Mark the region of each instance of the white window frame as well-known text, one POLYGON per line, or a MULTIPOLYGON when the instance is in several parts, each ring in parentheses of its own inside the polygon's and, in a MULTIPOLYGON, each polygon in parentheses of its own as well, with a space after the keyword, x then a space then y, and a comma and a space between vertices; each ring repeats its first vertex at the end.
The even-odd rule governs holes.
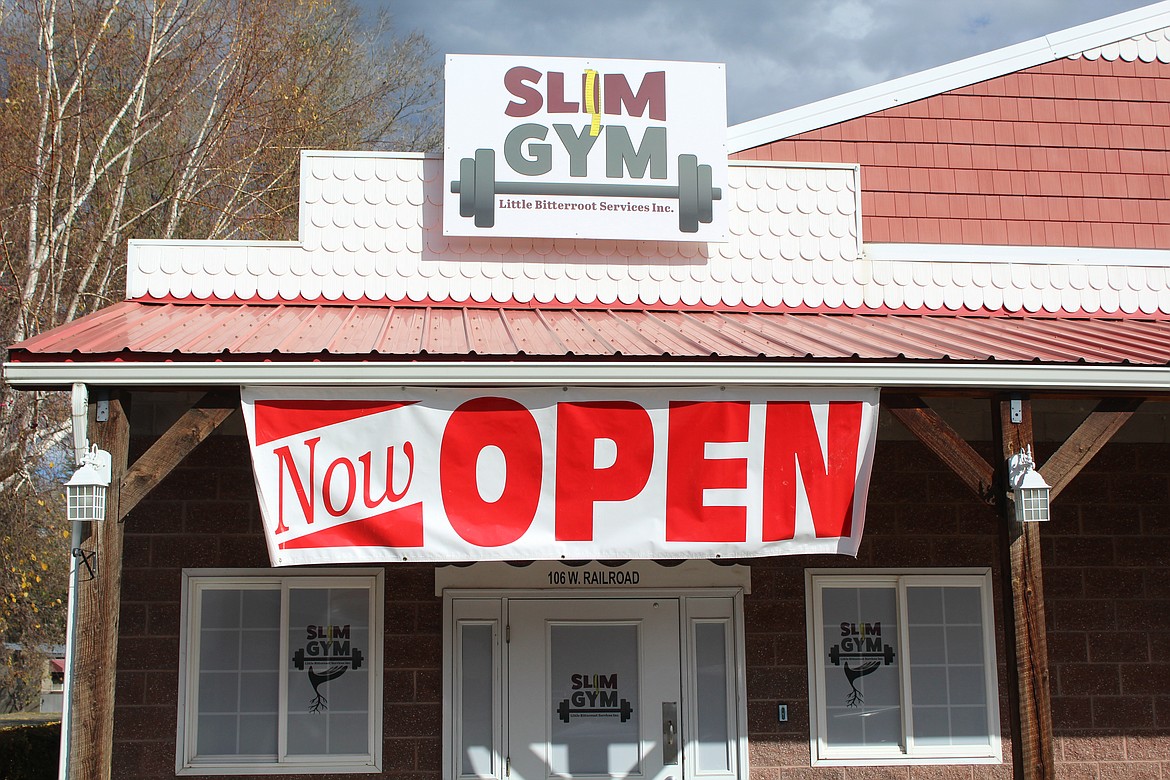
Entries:
POLYGON ((323 568, 314 569, 184 569, 182 575, 178 709, 176 744, 176 775, 230 775, 352 773, 373 773, 382 771, 382 743, 384 570, 369 568, 323 568), (280 590, 280 656, 282 660, 278 698, 278 754, 272 758, 247 759, 235 756, 199 756, 194 752, 197 741, 198 674, 201 594, 209 589, 251 589, 280 590), (365 659, 369 672, 369 753, 360 755, 287 756, 288 678, 284 664, 291 655, 289 644, 289 590, 299 588, 364 588, 369 590, 370 647, 365 659))
POLYGON ((973 569, 914 569, 904 570, 870 569, 849 570, 835 569, 806 570, 806 612, 809 682, 810 751, 812 766, 871 766, 937 764, 1002 764, 1001 730, 991 572, 989 568, 973 569), (988 708, 987 732, 989 739, 986 746, 923 746, 914 744, 912 728, 912 700, 906 590, 910 586, 977 587, 980 593, 985 679, 988 708), (834 747, 826 742, 827 723, 825 676, 824 617, 822 611, 822 590, 827 587, 895 588, 898 632, 902 740, 900 745, 889 747, 834 747))

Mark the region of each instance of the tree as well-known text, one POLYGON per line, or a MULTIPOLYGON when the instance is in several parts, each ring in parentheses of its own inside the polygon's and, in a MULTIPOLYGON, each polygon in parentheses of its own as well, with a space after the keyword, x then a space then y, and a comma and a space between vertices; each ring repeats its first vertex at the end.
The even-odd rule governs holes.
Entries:
MULTIPOLYGON (((417 33, 393 39, 385 21, 367 28, 350 0, 0 0, 0 321, 0 338, 9 345, 96 309, 122 296, 128 238, 266 239, 295 237, 297 217, 297 167, 301 148, 432 150, 439 145, 437 91, 441 76, 427 40, 417 33)), ((14 392, 6 384, 0 387, 6 435, 0 446, 0 489, 20 511, 0 517, 0 534, 28 527, 23 513, 46 499, 35 475, 50 454, 62 446, 68 418, 60 396, 14 392)))

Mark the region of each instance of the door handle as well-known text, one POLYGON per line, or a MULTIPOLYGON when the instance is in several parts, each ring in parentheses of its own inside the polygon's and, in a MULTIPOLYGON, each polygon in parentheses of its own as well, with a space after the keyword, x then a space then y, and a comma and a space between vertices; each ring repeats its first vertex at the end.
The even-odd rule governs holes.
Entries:
POLYGON ((678 753, 677 702, 662 702, 663 724, 663 765, 678 765, 678 753))

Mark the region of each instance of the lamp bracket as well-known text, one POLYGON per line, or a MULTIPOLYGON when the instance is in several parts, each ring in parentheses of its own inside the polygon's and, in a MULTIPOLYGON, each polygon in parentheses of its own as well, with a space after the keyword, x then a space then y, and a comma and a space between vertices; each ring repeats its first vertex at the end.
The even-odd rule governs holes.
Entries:
POLYGON ((84 565, 89 575, 88 582, 96 579, 97 564, 96 559, 97 555, 96 551, 88 551, 80 547, 76 547, 71 550, 73 556, 79 560, 81 565, 84 565))

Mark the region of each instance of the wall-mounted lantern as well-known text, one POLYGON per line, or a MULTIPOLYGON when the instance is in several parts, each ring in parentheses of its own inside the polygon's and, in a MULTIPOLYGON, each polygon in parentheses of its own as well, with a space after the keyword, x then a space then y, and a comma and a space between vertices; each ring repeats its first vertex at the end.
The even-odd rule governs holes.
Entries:
POLYGON ((83 457, 81 465, 66 484, 68 517, 71 522, 99 522, 105 519, 107 490, 111 481, 112 467, 112 455, 94 445, 83 457))
POLYGON ((1008 459, 1008 469, 1009 483, 1013 492, 1015 517, 1018 522, 1031 522, 1048 521, 1050 517, 1050 487, 1036 469, 1030 446, 1008 459))

